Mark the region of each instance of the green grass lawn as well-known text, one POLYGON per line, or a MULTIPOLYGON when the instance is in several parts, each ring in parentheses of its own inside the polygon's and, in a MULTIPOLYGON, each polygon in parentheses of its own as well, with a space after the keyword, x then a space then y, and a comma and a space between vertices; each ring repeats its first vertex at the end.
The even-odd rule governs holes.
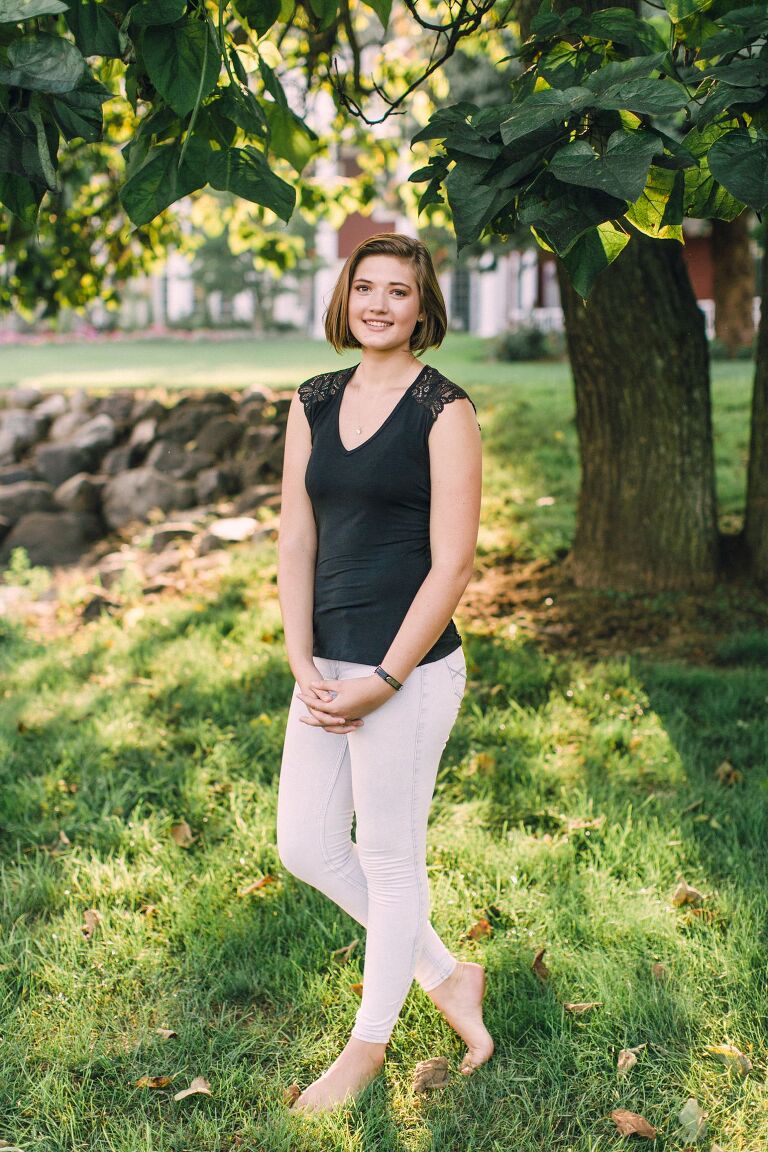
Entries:
MULTIPOLYGON (((487 1019, 498 1046, 492 1062, 467 1081, 456 1071, 463 1048, 415 985, 392 1039, 384 1075, 340 1115, 311 1118, 294 1115, 282 1103, 285 1086, 308 1083, 339 1053, 355 1018, 363 948, 342 966, 331 954, 365 933, 329 901, 285 872, 276 853, 274 827, 280 748, 292 681, 284 658, 275 584, 275 548, 270 542, 238 551, 218 586, 144 603, 128 594, 119 614, 76 626, 74 598, 61 606, 61 636, 42 638, 30 624, 0 620, 0 1138, 29 1152, 371 1152, 601 1152, 632 1147, 762 1152, 768 1146, 767 953, 768 943, 768 632, 724 634, 708 667, 626 656, 589 662, 577 650, 554 654, 512 630, 504 615, 472 622, 457 614, 468 654, 469 688, 440 770, 428 839, 434 924, 460 957, 482 961, 488 969, 487 1019), (449 1086, 422 1097, 411 1091, 413 1065, 435 1054, 450 1058, 449 1086), (659 1130, 655 1143, 620 1136, 609 1114, 618 1107, 640 1113, 659 1130), (703 1140, 679 1130, 677 1115, 691 1096, 709 1116, 703 1140), (752 1060, 752 1071, 743 1078, 706 1050, 734 1044, 752 1060), (700 907, 671 903, 680 875, 705 896, 700 907), (208 1079, 212 1095, 172 1099, 198 1075, 208 1079), (630 1072, 617 1073, 618 1052, 643 1045, 630 1072), (170 832, 186 820, 195 840, 183 848, 170 832), (543 983, 530 968, 541 947, 550 975, 543 983), (580 1016, 564 1009, 571 1001, 600 1003, 580 1016), (136 1087, 137 1080, 170 1076, 166 1088, 136 1087), (473 940, 466 933, 482 917, 492 932, 473 940), (100 917, 88 939, 83 915, 94 908, 100 917), (274 880, 243 896, 250 884, 268 875, 274 880)), ((487 568, 497 555, 554 556, 568 542, 578 481, 570 383, 564 365, 489 365, 479 342, 454 340, 431 360, 478 399, 486 453, 486 493, 479 559, 487 568)), ((720 497, 725 513, 739 515, 747 431, 748 371, 740 365, 718 375, 714 392, 720 497)), ((323 367, 319 347, 284 348, 267 383, 295 383, 323 367)), ((9 370, 2 377, 13 383, 54 371, 56 359, 9 370)), ((234 348, 182 348, 201 371, 234 348)), ((77 360, 57 349, 60 372, 77 374, 77 360)), ((139 369, 155 373, 154 345, 139 369)))

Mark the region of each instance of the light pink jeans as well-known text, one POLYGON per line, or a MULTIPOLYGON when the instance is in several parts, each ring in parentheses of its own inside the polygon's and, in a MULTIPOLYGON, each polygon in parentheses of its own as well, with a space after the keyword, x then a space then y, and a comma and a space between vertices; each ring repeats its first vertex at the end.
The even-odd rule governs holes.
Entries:
MULTIPOLYGON (((461 647, 446 656, 415 668, 400 690, 364 718, 364 725, 347 734, 332 734, 299 721, 299 716, 308 714, 295 683, 287 724, 278 794, 277 845, 282 863, 292 874, 323 892, 367 929, 361 1003, 351 1035, 367 1042, 387 1043, 414 977, 426 992, 450 976, 457 963, 429 922, 430 901, 426 863, 427 824, 440 758, 458 713, 466 682, 466 663, 461 647), (355 841, 351 837, 353 812, 356 819, 355 841)), ((371 675, 375 666, 316 657, 313 662, 326 679, 345 679, 371 675)))

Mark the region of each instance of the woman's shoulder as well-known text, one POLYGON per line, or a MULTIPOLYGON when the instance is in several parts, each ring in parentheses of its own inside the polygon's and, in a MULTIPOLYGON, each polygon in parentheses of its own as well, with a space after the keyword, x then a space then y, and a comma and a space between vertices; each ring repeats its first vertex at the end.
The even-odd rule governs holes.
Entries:
POLYGON ((428 411, 432 418, 436 419, 446 405, 458 399, 467 399, 476 412, 476 405, 465 389, 448 378, 429 364, 415 384, 413 392, 414 399, 428 411))
POLYGON ((298 395, 303 405, 307 408, 330 398, 338 391, 341 383, 343 370, 338 369, 333 371, 316 375, 303 382, 297 389, 298 395))

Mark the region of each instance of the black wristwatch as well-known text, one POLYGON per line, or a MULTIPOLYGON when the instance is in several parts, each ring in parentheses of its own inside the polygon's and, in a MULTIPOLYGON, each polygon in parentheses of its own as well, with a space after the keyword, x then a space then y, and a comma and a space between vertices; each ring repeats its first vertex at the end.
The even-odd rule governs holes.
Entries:
POLYGON ((387 682, 390 686, 399 691, 402 687, 402 684, 394 677, 389 674, 380 666, 375 668, 374 672, 387 682))

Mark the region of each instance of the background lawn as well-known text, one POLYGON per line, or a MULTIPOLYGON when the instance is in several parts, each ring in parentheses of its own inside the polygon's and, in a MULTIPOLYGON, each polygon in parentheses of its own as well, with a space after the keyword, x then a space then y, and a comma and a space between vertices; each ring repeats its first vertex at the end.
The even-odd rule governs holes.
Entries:
MULTIPOLYGON (((709 598, 707 660, 687 662, 616 640, 616 653, 597 659, 520 627, 519 613, 483 604, 481 592, 495 573, 543 564, 544 589, 570 539, 578 480, 570 382, 566 366, 487 364, 482 342, 454 337, 430 361, 468 388, 478 404, 485 446, 486 486, 477 578, 457 616, 468 655, 469 689, 441 765, 428 842, 434 925, 459 956, 487 964, 488 1022, 498 1044, 493 1061, 469 1080, 457 1073, 462 1047, 415 986, 391 1042, 385 1074, 340 1115, 311 1118, 291 1114, 281 1096, 294 1080, 303 1087, 334 1058, 349 1033, 359 1001, 350 986, 361 978, 364 931, 324 897, 284 872, 274 846, 275 803, 282 733, 292 682, 282 651, 273 543, 235 550, 227 573, 184 598, 169 592, 148 601, 125 587, 123 610, 86 624, 79 621, 77 580, 60 603, 58 634, 42 636, 31 622, 0 620, 0 1137, 30 1152, 263 1152, 604 1152, 631 1146, 609 1118, 616 1107, 643 1114, 660 1132, 651 1148, 760 1152, 768 1146, 766 950, 768 946, 768 639, 764 600, 744 588, 716 588, 709 598), (450 1085, 424 1097, 412 1092, 413 1065, 434 1054, 450 1058, 450 1085), (677 1115, 691 1096, 709 1116, 703 1140, 679 1129, 677 1115), (735 1044, 753 1063, 744 1077, 706 1049, 735 1044), (704 895, 698 905, 671 903, 680 875, 704 895), (195 1075, 208 1078, 212 1096, 172 1099, 195 1075), (637 1064, 622 1077, 616 1072, 619 1052, 637 1046, 637 1064), (530 966, 542 947, 550 979, 540 981, 530 966), (357 937, 360 942, 345 966, 331 954, 357 937), (145 1076, 170 1076, 166 1088, 136 1087, 145 1076), (193 837, 186 848, 170 832, 184 820, 193 837), (570 1002, 598 1002, 582 1015, 565 1010, 570 1002), (92 908, 100 915, 91 934, 82 930, 92 908), (491 933, 467 936, 481 919, 491 933)), ((338 361, 318 345, 285 342, 0 350, 0 377, 7 383, 104 384, 193 382, 217 387, 262 382, 288 387, 338 361), (111 378, 115 362, 134 375, 111 378)), ((724 518, 740 516, 748 426, 749 371, 740 365, 715 373, 715 420, 719 492, 724 518)), ((680 613, 684 597, 634 597, 627 607, 649 630, 680 613)))

